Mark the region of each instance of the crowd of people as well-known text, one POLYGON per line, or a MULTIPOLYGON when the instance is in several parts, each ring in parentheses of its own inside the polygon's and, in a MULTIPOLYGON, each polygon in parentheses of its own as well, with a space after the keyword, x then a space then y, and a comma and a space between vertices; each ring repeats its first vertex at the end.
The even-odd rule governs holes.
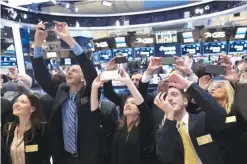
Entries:
POLYGON ((101 74, 97 75, 94 65, 85 52, 71 36, 66 23, 58 22, 53 30, 60 38, 68 44, 73 51, 78 65, 73 65, 66 71, 50 73, 44 62, 42 51, 42 45, 47 36, 45 29, 45 23, 40 22, 36 28, 34 54, 31 58, 35 79, 45 93, 38 93, 31 88, 32 78, 25 74, 19 74, 12 70, 12 77, 2 75, 1 102, 2 113, 1 122, 1 160, 3 164, 50 164, 52 159, 52 164, 236 164, 247 164, 247 103, 246 99, 247 87, 247 60, 245 59, 232 64, 227 55, 222 55, 219 61, 215 64, 225 66, 226 74, 220 76, 225 80, 215 80, 215 76, 205 71, 206 67, 202 64, 195 63, 191 54, 183 58, 175 57, 176 61, 169 75, 160 80, 155 92, 150 93, 148 88, 149 82, 156 70, 161 67, 161 57, 151 57, 147 70, 143 73, 134 73, 130 76, 127 71, 118 67, 113 57, 107 64, 104 71, 119 69, 120 76, 115 80, 125 84, 130 93, 116 94, 111 80, 102 82, 101 74), (112 108, 103 108, 101 97, 101 93, 116 106, 112 108))

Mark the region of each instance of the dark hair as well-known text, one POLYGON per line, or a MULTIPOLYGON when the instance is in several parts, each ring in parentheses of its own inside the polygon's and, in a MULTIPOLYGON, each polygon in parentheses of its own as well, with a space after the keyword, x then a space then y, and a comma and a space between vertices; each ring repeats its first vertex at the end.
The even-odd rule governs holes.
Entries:
POLYGON ((59 71, 53 75, 52 76, 52 83, 56 86, 58 87, 61 83, 65 83, 66 81, 66 76, 64 72, 63 71, 59 71))
POLYGON ((136 71, 132 73, 131 76, 139 74, 142 74, 140 72, 136 71))
MULTIPOLYGON (((32 135, 31 139, 32 141, 35 136, 36 129, 39 129, 44 130, 41 128, 43 128, 42 126, 45 122, 45 117, 43 109, 42 104, 39 97, 34 94, 28 93, 24 93, 21 95, 26 95, 29 100, 32 107, 33 105, 34 109, 34 110, 31 115, 30 119, 31 123, 31 127, 32 135)), ((7 134, 9 137, 10 132, 13 132, 15 129, 18 124, 19 126, 19 118, 17 117, 15 117, 15 119, 11 124, 10 122, 10 127, 7 134)))

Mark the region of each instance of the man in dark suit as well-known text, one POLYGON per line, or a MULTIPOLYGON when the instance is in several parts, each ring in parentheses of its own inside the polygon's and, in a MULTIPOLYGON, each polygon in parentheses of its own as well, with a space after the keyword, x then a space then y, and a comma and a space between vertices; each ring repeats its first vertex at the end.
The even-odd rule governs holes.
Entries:
POLYGON ((180 75, 174 74, 169 77, 169 85, 170 87, 167 94, 160 94, 155 98, 155 103, 162 111, 166 113, 166 117, 164 120, 164 125, 156 132, 156 154, 161 161, 166 163, 181 164, 223 164, 219 151, 212 134, 216 133, 224 128, 226 116, 226 112, 210 95, 197 85, 187 80, 180 75), (191 114, 186 111, 186 106, 188 102, 185 92, 191 96, 203 110, 203 111, 197 114, 191 114))
POLYGON ((107 149, 102 128, 99 123, 92 121, 91 117, 90 104, 91 85, 97 74, 93 64, 87 56, 85 55, 83 50, 70 35, 67 23, 55 22, 55 29, 52 30, 70 46, 74 53, 77 61, 79 65, 75 65, 71 66, 66 75, 66 83, 63 83, 58 86, 52 82, 52 79, 42 57, 42 45, 47 36, 45 29, 45 25, 41 22, 36 26, 34 56, 32 60, 33 67, 36 79, 44 91, 51 96, 54 100, 52 111, 50 114, 49 124, 47 129, 49 134, 49 145, 54 164, 96 164, 100 164, 104 163, 106 151, 107 149))

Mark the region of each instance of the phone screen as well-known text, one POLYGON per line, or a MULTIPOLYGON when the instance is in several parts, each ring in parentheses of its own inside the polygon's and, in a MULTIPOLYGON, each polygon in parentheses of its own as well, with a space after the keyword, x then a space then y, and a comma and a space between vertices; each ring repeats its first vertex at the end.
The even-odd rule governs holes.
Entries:
POLYGON ((175 58, 173 57, 165 57, 161 59, 161 65, 170 65, 175 63, 175 58))

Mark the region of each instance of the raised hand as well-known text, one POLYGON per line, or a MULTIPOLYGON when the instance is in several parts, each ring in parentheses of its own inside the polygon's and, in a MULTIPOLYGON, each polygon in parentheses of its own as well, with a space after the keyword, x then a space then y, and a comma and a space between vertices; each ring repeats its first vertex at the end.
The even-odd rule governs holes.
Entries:
POLYGON ((120 69, 119 72, 120 70, 120 78, 116 79, 117 80, 127 85, 129 82, 132 82, 128 74, 124 69, 120 69))
POLYGON ((107 64, 105 67, 105 71, 111 71, 116 69, 117 65, 115 62, 115 58, 112 58, 107 64))
POLYGON ((35 41, 35 46, 37 47, 41 47, 44 41, 47 37, 47 32, 45 30, 45 24, 48 22, 43 23, 42 21, 36 25, 36 29, 34 41, 35 41))
POLYGON ((220 64, 222 64, 231 65, 232 63, 230 59, 227 55, 223 54, 220 55, 220 61, 219 59, 220 64))
POLYGON ((173 74, 171 75, 170 75, 168 80, 169 84, 169 86, 172 86, 179 89, 186 89, 190 86, 191 82, 183 77, 182 75, 177 74, 173 74))
POLYGON ((161 109, 164 113, 168 114, 169 113, 174 112, 174 111, 171 105, 168 101, 168 100, 167 96, 166 98, 164 98, 166 94, 165 92, 163 93, 160 92, 156 97, 154 101, 154 104, 161 109))
POLYGON ((51 30, 54 32, 63 40, 64 40, 72 49, 75 44, 75 40, 71 37, 68 26, 66 22, 62 22, 54 21, 55 25, 54 29, 51 30))
POLYGON ((154 71, 158 69, 160 66, 161 68, 161 62, 160 64, 161 60, 161 59, 157 57, 151 57, 151 59, 147 69, 146 73, 152 75, 154 71))
POLYGON ((181 58, 177 57, 175 57, 176 60, 174 65, 173 63, 173 65, 176 69, 180 71, 186 75, 191 75, 189 74, 193 73, 192 69, 190 68, 188 64, 186 64, 185 60, 181 58))
POLYGON ((202 89, 207 90, 209 87, 212 81, 212 80, 209 75, 206 75, 202 77, 199 79, 199 85, 202 89))
POLYGON ((231 67, 231 65, 226 65, 226 75, 220 75, 220 76, 229 81, 233 83, 235 83, 239 80, 238 75, 236 70, 231 67))
POLYGON ((92 88, 95 89, 97 89, 100 88, 103 84, 105 82, 100 80, 100 75, 98 75, 94 80, 92 84, 92 88))

